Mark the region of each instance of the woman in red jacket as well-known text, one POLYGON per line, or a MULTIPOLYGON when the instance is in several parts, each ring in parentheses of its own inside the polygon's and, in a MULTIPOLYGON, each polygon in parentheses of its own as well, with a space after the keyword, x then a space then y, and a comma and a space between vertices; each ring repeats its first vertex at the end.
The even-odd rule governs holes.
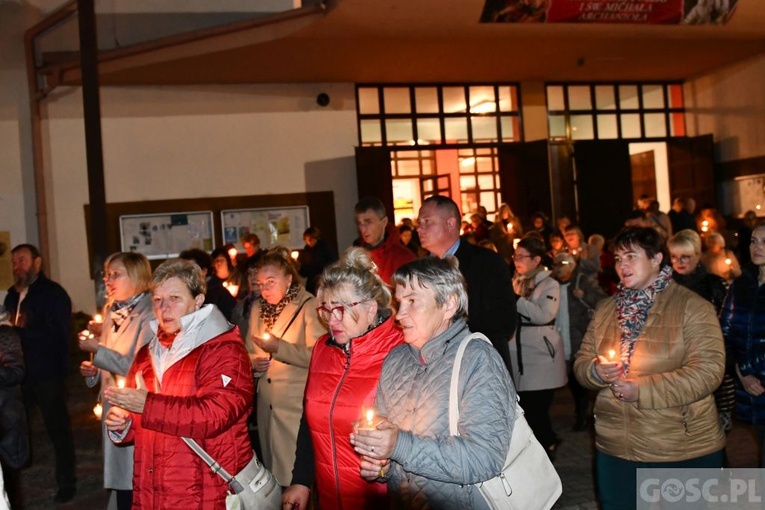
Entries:
MULTIPOLYGON (((376 272, 376 267, 363 248, 350 248, 340 261, 326 269, 321 277, 318 295, 320 305, 317 309, 320 319, 327 324, 329 332, 315 344, 311 360, 305 394, 304 411, 298 436, 297 453, 291 485, 282 498, 283 505, 302 510, 307 509, 310 488, 314 483, 318 493, 319 506, 322 510, 341 509, 388 509, 389 505, 386 483, 366 482, 359 474, 360 458, 348 441, 354 423, 362 419, 365 409, 372 409, 383 362, 390 350, 403 342, 402 332, 396 327, 392 312, 390 291, 376 272)), ((381 465, 381 479, 386 470, 381 465)))
MULTIPOLYGON (((133 509, 224 509, 228 486, 221 477, 213 473, 182 439, 192 438, 231 475, 238 474, 254 458, 248 437, 246 421, 252 410, 253 383, 249 359, 237 328, 232 326, 214 305, 204 305, 205 280, 199 267, 192 262, 177 259, 165 262, 155 271, 151 286, 153 308, 156 320, 150 321, 154 336, 137 354, 127 377, 127 388, 108 387, 103 394, 112 406, 104 422, 114 443, 135 442, 133 486, 133 509)), ((278 489, 274 480, 269 490, 278 505, 278 489)))

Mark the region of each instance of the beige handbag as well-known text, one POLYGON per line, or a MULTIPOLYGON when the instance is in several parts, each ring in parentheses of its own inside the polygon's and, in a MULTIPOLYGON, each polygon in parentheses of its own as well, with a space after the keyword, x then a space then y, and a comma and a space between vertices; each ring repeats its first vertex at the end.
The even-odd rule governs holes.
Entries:
MULTIPOLYGON (((522 409, 517 401, 509 403, 516 408, 516 419, 513 428, 509 449, 501 472, 489 480, 475 484, 491 510, 550 510, 562 493, 562 486, 560 478, 542 446, 535 437, 526 420, 522 409)), ((449 410, 450 435, 459 436, 457 426, 459 419, 458 393, 459 373, 465 349, 470 341, 474 339, 483 340, 491 344, 490 340, 481 333, 473 333, 461 341, 454 363, 450 387, 449 410)))

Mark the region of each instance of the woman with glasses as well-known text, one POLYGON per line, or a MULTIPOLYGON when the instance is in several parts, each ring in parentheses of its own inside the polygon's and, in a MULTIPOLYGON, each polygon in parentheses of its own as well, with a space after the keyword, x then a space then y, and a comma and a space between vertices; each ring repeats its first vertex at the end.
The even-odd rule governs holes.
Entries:
MULTIPOLYGON (((717 275, 709 273, 701 262, 701 237, 694 230, 686 229, 678 232, 667 241, 667 245, 673 270, 673 280, 711 302, 718 315, 727 293, 727 286, 725 280, 717 275)), ((715 393, 715 399, 722 426, 728 432, 732 427, 732 415, 734 395, 734 382, 732 376, 728 374, 727 369, 722 383, 715 393)))
MULTIPOLYGON (((87 329, 79 334, 79 345, 82 350, 93 354, 91 360, 81 362, 80 371, 89 387, 93 387, 100 381, 102 390, 118 384, 118 379, 124 380, 132 364, 135 355, 152 337, 149 321, 154 318, 151 306, 151 297, 148 290, 151 279, 150 264, 144 255, 132 252, 121 252, 109 256, 104 265, 104 281, 108 298, 103 322, 90 321, 87 329)), ((133 446, 117 447, 104 432, 103 450, 104 454, 104 487, 110 490, 119 510, 132 508, 133 446)), ((106 417, 110 407, 109 402, 103 401, 102 417, 106 417)))
POLYGON ((551 277, 551 271, 541 264, 546 248, 543 241, 535 237, 524 237, 518 244, 513 257, 516 270, 513 280, 513 288, 518 297, 516 305, 519 317, 516 333, 510 341, 510 356, 512 361, 513 379, 528 422, 536 437, 553 460, 560 440, 553 430, 549 414, 555 389, 565 385, 567 380, 563 341, 554 323, 559 310, 560 285, 551 277))
POLYGON ((719 322, 711 304, 693 292, 674 282, 660 233, 649 227, 625 227, 613 241, 616 269, 620 282, 615 296, 599 303, 574 362, 574 373, 583 387, 598 391, 594 408, 597 486, 603 510, 634 509, 637 490, 636 475, 639 468, 718 468, 722 466, 725 441, 712 394, 722 381, 725 365, 725 354, 719 322))
POLYGON ((303 409, 303 397, 312 349, 316 340, 327 331, 317 317, 316 298, 305 290, 288 250, 282 247, 274 247, 257 261, 254 283, 261 291, 250 312, 249 335, 246 343, 251 359, 255 376, 258 380, 257 389, 257 417, 259 441, 265 466, 271 471, 282 486, 290 485, 298 430, 303 409))
MULTIPOLYGON (((320 304, 317 310, 322 321, 328 325, 329 333, 317 342, 312 356, 305 396, 305 407, 298 440, 297 456, 291 486, 284 494, 283 503, 290 508, 307 509, 310 487, 315 483, 318 495, 319 507, 323 510, 344 508, 389 509, 386 484, 382 483, 368 483, 359 476, 360 460, 348 440, 354 422, 368 419, 364 411, 374 409, 374 400, 383 361, 392 348, 404 342, 402 332, 396 327, 391 307, 391 295, 366 251, 361 248, 351 248, 343 256, 341 261, 327 268, 320 279, 318 295, 320 304)), ((382 462, 379 466, 382 482, 388 465, 382 462)), ((372 416, 372 424, 378 420, 372 416)))

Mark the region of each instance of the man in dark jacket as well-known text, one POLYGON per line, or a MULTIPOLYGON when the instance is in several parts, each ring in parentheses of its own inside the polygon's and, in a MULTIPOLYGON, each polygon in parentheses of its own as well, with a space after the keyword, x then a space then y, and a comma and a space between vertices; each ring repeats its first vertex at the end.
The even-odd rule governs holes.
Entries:
POLYGON ((459 261, 459 269, 467 283, 468 307, 468 325, 471 331, 485 333, 499 353, 511 374, 508 340, 515 330, 517 318, 516 302, 509 269, 498 254, 490 250, 461 241, 459 233, 461 218, 459 209, 454 201, 447 197, 436 195, 425 200, 419 212, 417 229, 422 246, 432 254, 441 258, 454 255, 459 261))
POLYGON ((71 328, 71 301, 65 290, 57 283, 47 278, 41 271, 42 259, 37 247, 29 244, 21 244, 11 250, 14 282, 5 299, 5 306, 20 338, 27 371, 26 381, 21 386, 28 414, 36 405, 40 409, 46 429, 54 447, 56 467, 55 472, 58 491, 54 499, 55 503, 65 503, 73 499, 76 491, 75 454, 68 411, 66 403, 65 382, 68 371, 71 328))

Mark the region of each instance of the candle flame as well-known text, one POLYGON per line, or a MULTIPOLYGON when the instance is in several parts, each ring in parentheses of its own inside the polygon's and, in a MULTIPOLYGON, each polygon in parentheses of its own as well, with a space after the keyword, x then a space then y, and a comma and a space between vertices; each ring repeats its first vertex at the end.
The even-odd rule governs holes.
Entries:
POLYGON ((232 260, 236 258, 237 254, 237 249, 235 248, 230 248, 227 253, 232 260))
POLYGON ((237 293, 238 295, 239 286, 235 284, 229 284, 226 282, 224 282, 224 286, 229 292, 232 296, 236 297, 237 293))
POLYGON ((732 264, 732 260, 730 258, 726 258, 724 262, 725 262, 726 265, 730 265, 732 264))
POLYGON ((299 251, 297 250, 292 250, 290 254, 292 259, 297 260, 299 256, 299 251))
POLYGON ((100 420, 102 417, 103 409, 100 403, 98 403, 94 406, 93 411, 94 415, 100 420))
POLYGON ((615 358, 616 352, 614 349, 610 349, 608 354, 609 358, 609 360, 613 360, 615 358))
POLYGON ((96 313, 93 318, 93 321, 96 323, 101 323, 103 322, 103 318, 101 314, 100 313, 96 313))
POLYGON ((373 426, 374 416, 374 410, 369 408, 366 412, 366 419, 367 423, 369 426, 373 426))
POLYGON ((264 333, 263 335, 263 339, 268 340, 271 338, 270 334, 268 333, 264 333))
POLYGON ((125 379, 120 377, 118 378, 117 379, 117 386, 120 388, 125 388, 125 379))

